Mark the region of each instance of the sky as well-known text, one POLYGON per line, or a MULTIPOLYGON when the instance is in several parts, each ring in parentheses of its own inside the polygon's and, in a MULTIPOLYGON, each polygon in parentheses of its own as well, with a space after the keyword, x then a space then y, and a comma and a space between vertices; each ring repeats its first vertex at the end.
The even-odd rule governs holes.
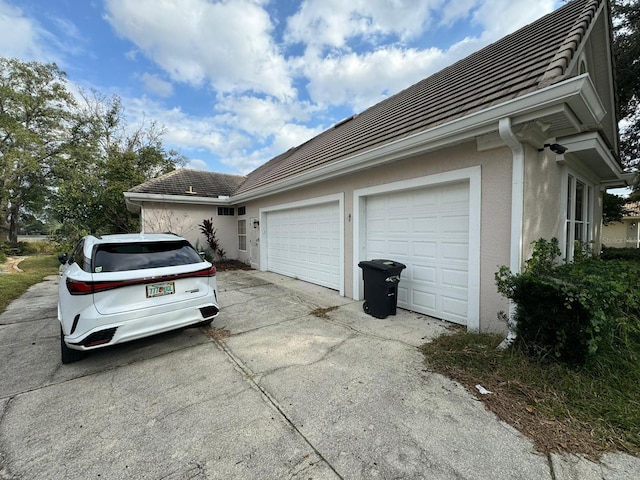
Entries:
POLYGON ((93 91, 121 97, 128 125, 133 128, 152 121, 164 127, 163 144, 167 150, 174 149, 187 158, 189 168, 244 175, 279 154, 310 139, 350 115, 358 113, 563 5, 557 0, 77 0, 0 0, 0 56, 28 61, 55 62, 66 74, 73 91, 93 91))

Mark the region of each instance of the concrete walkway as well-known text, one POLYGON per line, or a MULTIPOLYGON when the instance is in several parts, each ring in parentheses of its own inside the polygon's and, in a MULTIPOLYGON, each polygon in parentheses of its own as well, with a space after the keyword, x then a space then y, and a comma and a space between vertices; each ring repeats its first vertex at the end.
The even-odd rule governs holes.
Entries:
POLYGON ((35 286, 0 317, 0 478, 43 479, 130 478, 169 479, 372 479, 621 479, 640 478, 640 459, 623 455, 607 455, 601 465, 573 456, 543 456, 534 451, 532 442, 485 410, 482 403, 455 383, 426 369, 417 346, 448 330, 445 323, 406 311, 382 321, 364 314, 360 303, 339 296, 336 292, 271 273, 251 271, 219 272, 218 278, 222 311, 210 330, 189 329, 93 353, 82 362, 61 366, 55 304, 57 277, 35 286))

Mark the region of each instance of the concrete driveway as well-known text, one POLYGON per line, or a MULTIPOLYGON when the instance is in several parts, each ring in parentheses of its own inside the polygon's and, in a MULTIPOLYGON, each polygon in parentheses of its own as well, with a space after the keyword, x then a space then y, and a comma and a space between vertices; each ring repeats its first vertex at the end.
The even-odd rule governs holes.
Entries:
POLYGON ((416 347, 448 329, 445 323, 403 310, 383 321, 364 314, 360 303, 339 296, 336 292, 271 273, 251 271, 219 272, 218 277, 222 311, 210 330, 188 329, 96 352, 81 362, 60 365, 56 299, 57 277, 33 287, 0 316, 0 479, 341 479, 617 479, 640 478, 640 459, 621 455, 608 455, 600 465, 572 456, 544 456, 536 453, 531 442, 511 427, 499 421, 463 388, 426 368, 416 347))

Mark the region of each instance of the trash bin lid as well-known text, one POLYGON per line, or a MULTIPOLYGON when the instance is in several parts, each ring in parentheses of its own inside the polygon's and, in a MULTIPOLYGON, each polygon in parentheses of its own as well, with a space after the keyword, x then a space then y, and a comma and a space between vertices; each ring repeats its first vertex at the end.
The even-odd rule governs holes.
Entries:
POLYGON ((406 265, 392 260, 382 259, 374 259, 372 260, 359 262, 358 266, 361 268, 370 268, 383 271, 399 269, 403 269, 406 268, 406 265))

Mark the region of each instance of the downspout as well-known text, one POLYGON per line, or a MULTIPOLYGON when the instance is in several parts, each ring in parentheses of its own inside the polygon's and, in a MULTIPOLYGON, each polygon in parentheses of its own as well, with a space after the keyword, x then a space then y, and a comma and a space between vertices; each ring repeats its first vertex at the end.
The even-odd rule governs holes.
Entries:
MULTIPOLYGON (((511 218, 510 247, 510 269, 513 274, 518 274, 521 270, 523 231, 524 189, 524 148, 513 132, 510 118, 506 117, 499 120, 499 134, 503 141, 511 148, 513 157, 512 176, 512 187, 511 191, 512 195, 511 218)), ((509 330, 507 337, 500 345, 500 348, 505 348, 512 344, 516 337, 515 328, 515 304, 511 299, 509 302, 509 320, 508 324, 509 330)))

